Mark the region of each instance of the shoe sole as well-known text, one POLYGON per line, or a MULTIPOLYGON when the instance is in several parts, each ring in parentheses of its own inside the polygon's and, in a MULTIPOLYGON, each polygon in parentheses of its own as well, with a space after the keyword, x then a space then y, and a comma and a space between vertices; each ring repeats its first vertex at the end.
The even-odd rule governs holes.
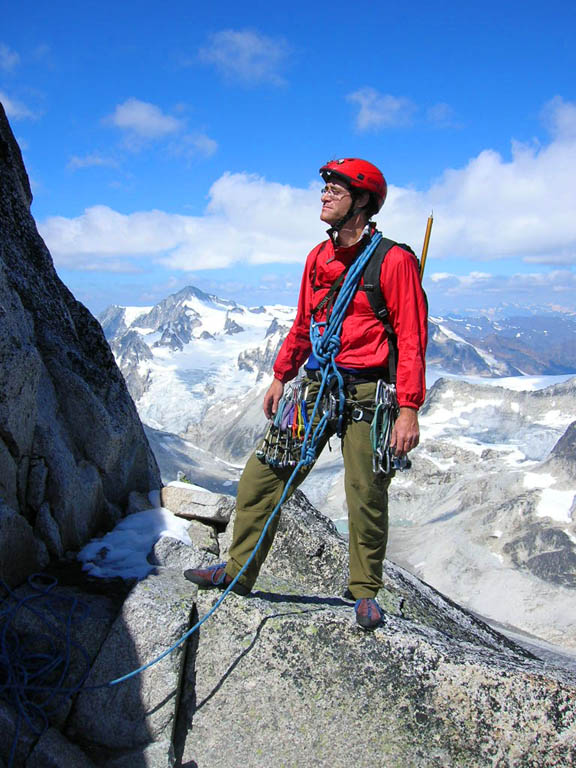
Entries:
POLYGON ((366 630, 373 630, 382 624, 382 616, 376 623, 369 621, 365 623, 357 618, 356 620, 357 624, 361 629, 366 630))
MULTIPOLYGON (((190 571, 188 570, 183 574, 186 579, 197 586, 200 589, 206 590, 215 589, 219 589, 223 591, 227 585, 221 584, 215 584, 205 581, 200 581, 187 575, 190 571)), ((245 596, 250 595, 251 589, 243 585, 238 581, 234 586, 231 591, 240 596, 245 596)))

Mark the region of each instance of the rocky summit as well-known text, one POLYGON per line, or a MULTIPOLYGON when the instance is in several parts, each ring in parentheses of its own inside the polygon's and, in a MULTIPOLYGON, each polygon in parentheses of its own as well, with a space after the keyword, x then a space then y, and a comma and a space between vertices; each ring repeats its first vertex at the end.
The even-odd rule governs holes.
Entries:
POLYGON ((69 549, 77 549, 97 531, 110 528, 123 513, 130 490, 146 491, 160 486, 159 472, 134 406, 99 324, 58 278, 49 253, 36 228, 30 209, 32 194, 19 149, 0 104, 0 579, 16 585, 26 576, 69 549))
MULTIPOLYGON (((354 621, 354 602, 346 597, 347 545, 330 520, 315 510, 299 490, 283 508, 277 539, 251 596, 243 598, 231 593, 189 641, 130 681, 69 697, 41 737, 21 726, 15 766, 130 768, 180 768, 349 767, 424 768, 570 766, 576 759, 576 673, 528 653, 403 569, 387 560, 379 600, 385 612, 383 623, 372 632, 361 630, 354 621)), ((187 521, 191 544, 161 537, 148 556, 156 568, 121 600, 110 586, 86 595, 74 587, 59 586, 54 593, 64 601, 73 596, 90 604, 87 623, 80 621, 73 637, 89 657, 88 685, 101 686, 154 659, 178 640, 214 606, 221 592, 199 591, 181 576, 185 568, 226 560, 234 519, 233 498, 181 486, 163 495, 163 504, 171 504, 187 521)), ((6 756, 16 731, 14 709, 1 704, 0 762, 6 756)), ((18 627, 25 636, 38 638, 37 613, 23 614, 18 627)), ((78 661, 73 653, 72 672, 77 673, 78 661)), ((29 597, 30 587, 16 593, 29 597)))
MULTIPOLYGON (((299 491, 283 510, 279 534, 251 598, 232 596, 219 608, 215 618, 202 627, 195 649, 188 655, 180 718, 187 725, 181 765, 211 768, 281 766, 386 766, 392 768, 412 766, 570 766, 576 755, 576 709, 574 698, 576 679, 568 673, 550 669, 392 562, 385 562, 384 586, 378 597, 386 612, 383 624, 370 634, 355 626, 353 604, 342 595, 346 581, 347 545, 329 520, 318 513, 299 491)), ((201 616, 215 603, 214 592, 199 592, 198 609, 201 616)), ((230 531, 220 536, 224 559, 230 531)))

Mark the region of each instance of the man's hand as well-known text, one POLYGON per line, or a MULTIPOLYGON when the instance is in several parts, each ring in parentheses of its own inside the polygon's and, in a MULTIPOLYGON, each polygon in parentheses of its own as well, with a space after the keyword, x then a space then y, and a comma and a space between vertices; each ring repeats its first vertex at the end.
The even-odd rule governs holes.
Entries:
POLYGON ((418 412, 414 409, 407 407, 401 407, 392 432, 390 444, 391 448, 396 456, 403 456, 418 445, 419 439, 419 433, 418 412))
POLYGON ((265 415, 269 420, 276 414, 279 401, 282 396, 284 389, 284 384, 277 379, 274 379, 264 397, 263 406, 265 415))

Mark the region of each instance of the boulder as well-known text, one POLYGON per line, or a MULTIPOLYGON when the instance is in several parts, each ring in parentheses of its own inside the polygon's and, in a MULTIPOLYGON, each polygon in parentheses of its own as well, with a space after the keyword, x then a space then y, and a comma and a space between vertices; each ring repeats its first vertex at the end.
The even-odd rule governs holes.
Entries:
POLYGON ((0 500, 0 578, 13 586, 23 581, 32 570, 41 570, 48 562, 48 552, 42 540, 34 536, 34 531, 25 517, 0 500))
MULTIPOLYGON (((400 615, 388 614, 382 627, 369 634, 354 624, 352 605, 329 596, 296 598, 276 587, 274 598, 228 599, 219 609, 217 619, 204 625, 194 664, 194 703, 189 700, 191 725, 185 745, 183 764, 209 765, 213 768, 260 768, 265 765, 332 766, 386 766, 391 768, 514 765, 563 766, 572 764, 576 743, 575 682, 545 674, 541 664, 476 637, 475 642, 453 638, 449 621, 442 631, 400 615)), ((215 598, 205 596, 199 606, 203 613, 215 598)))
POLYGON ((154 504, 151 503, 148 497, 148 494, 134 491, 129 494, 128 503, 127 515, 137 512, 145 511, 154 508, 154 504))
MULTIPOLYGON (((142 750, 151 743, 171 741, 178 701, 181 666, 185 646, 181 645, 161 661, 128 681, 113 686, 85 692, 79 695, 69 720, 67 735, 80 745, 84 745, 89 755, 93 749, 100 754, 104 751, 112 758, 126 751, 142 750)), ((168 571, 157 575, 151 575, 135 586, 126 600, 93 665, 86 685, 98 685, 107 683, 153 660, 182 636, 189 627, 196 589, 177 573, 168 571)))
MULTIPOLYGON (((293 497, 284 504, 280 512, 280 520, 276 536, 269 555, 262 568, 256 588, 268 577, 279 577, 292 584, 295 590, 300 585, 308 594, 342 594, 347 586, 348 564, 348 549, 346 540, 338 533, 333 522, 315 509, 300 490, 296 490, 293 497)), ((235 510, 224 533, 219 536, 220 550, 220 560, 227 560, 229 548, 232 542, 232 535, 235 516, 235 510)))
POLYGON ((98 763, 98 768, 173 768, 175 761, 174 750, 170 739, 167 739, 154 742, 141 749, 128 751, 121 754, 101 758, 98 763))
POLYGON ((30 209, 32 195, 19 148, 0 104, 0 499, 23 520, 19 523, 3 523, 2 551, 18 546, 21 560, 17 568, 0 553, 0 577, 13 584, 39 567, 45 558, 46 545, 52 554, 79 547, 97 532, 111 527, 125 507, 130 490, 145 491, 160 487, 159 473, 133 403, 98 322, 57 277, 50 255, 36 228, 30 209), (47 520, 45 503, 58 530, 47 520), (41 521, 36 529, 36 519, 42 509, 41 521), (32 527, 32 533, 25 529, 24 522, 32 527))
POLYGON ((70 742, 57 730, 51 728, 44 732, 35 747, 25 764, 25 768, 95 768, 94 764, 80 748, 70 742))
POLYGON ((216 555, 203 548, 198 547, 194 542, 190 545, 185 544, 181 541, 170 537, 162 537, 154 546, 147 559, 153 565, 174 569, 181 572, 189 568, 194 568, 208 566, 218 561, 216 555))
POLYGON ((161 504, 176 515, 190 519, 208 521, 218 524, 226 524, 230 519, 234 504, 233 499, 225 495, 202 490, 183 482, 173 482, 161 489, 161 504))
POLYGON ((37 737, 29 728, 22 728, 18 726, 18 714, 16 709, 5 701, 0 698, 0 765, 2 765, 2 759, 8 762, 12 749, 15 743, 14 760, 15 766, 23 766, 26 759, 33 748, 37 737))
MULTIPOLYGON (((70 710, 72 697, 59 689, 76 690, 82 684, 105 639, 118 611, 118 597, 87 593, 77 586, 58 585, 53 576, 35 576, 23 585, 3 596, 2 611, 2 628, 6 642, 0 650, 1 661, 11 672, 12 680, 22 685, 55 686, 54 696, 48 697, 44 709, 48 722, 53 726, 61 728, 70 710)), ((38 716, 34 694, 25 690, 21 692, 10 692, 12 705, 18 704, 31 720, 33 734, 24 721, 21 728, 21 737, 24 741, 37 739, 46 722, 38 716)), ((3 742, 0 747, 0 754, 8 755, 3 742)))

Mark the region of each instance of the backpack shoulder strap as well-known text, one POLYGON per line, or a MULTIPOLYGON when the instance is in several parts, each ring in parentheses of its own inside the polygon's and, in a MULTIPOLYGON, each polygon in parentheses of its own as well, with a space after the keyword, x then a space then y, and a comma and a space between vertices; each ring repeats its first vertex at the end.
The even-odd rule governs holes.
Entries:
POLYGON ((377 318, 383 322, 385 326, 389 326, 388 319, 388 311, 384 297, 382 293, 380 278, 383 262, 389 250, 398 243, 387 238, 382 238, 371 257, 365 268, 363 275, 363 282, 361 289, 365 291, 371 306, 377 318))
POLYGON ((387 238, 382 238, 371 257, 363 273, 363 284, 360 288, 364 291, 376 316, 383 324, 387 333, 389 349, 389 369, 390 383, 396 383, 397 342, 395 333, 389 321, 388 310, 381 288, 381 271, 384 260, 388 252, 396 245, 416 256, 414 252, 410 246, 398 243, 387 238))

